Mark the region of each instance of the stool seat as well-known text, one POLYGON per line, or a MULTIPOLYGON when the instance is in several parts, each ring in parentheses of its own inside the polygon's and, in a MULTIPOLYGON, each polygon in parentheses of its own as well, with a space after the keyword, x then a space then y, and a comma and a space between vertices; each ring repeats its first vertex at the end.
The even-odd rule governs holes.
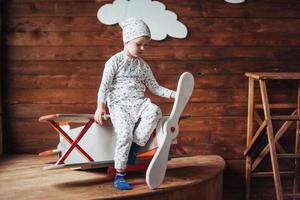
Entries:
POLYGON ((258 80, 299 80, 300 78, 300 73, 298 72, 292 72, 294 73, 286 72, 252 72, 250 73, 245 73, 246 76, 250 78, 252 78, 258 80))

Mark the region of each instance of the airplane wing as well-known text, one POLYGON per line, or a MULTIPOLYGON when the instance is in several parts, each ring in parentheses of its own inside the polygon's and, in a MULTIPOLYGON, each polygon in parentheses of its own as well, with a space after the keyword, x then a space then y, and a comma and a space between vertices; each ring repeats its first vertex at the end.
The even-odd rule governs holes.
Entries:
POLYGON ((81 163, 63 164, 57 164, 59 165, 54 164, 52 165, 46 166, 42 169, 47 170, 51 170, 67 168, 81 169, 85 169, 100 168, 107 167, 113 165, 114 161, 113 160, 109 160, 109 161, 89 162, 81 163))
MULTIPOLYGON (((92 119, 94 119, 94 114, 49 114, 51 115, 47 115, 40 117, 38 121, 41 122, 47 122, 51 120, 55 121, 56 122, 70 122, 81 123, 85 123, 92 119)), ((190 115, 188 114, 183 113, 180 117, 180 119, 186 119, 190 117, 190 115)), ((109 118, 111 116, 109 115, 105 115, 109 118)), ((170 116, 168 115, 162 115, 165 116, 170 116)))
MULTIPOLYGON (((87 169, 102 168, 111 166, 115 163, 114 162, 113 160, 109 160, 107 161, 90 162, 80 163, 64 164, 60 164, 56 165, 56 164, 49 165, 44 167, 43 170, 53 170, 69 168, 74 169, 87 169)), ((169 156, 169 160, 173 159, 174 158, 187 157, 191 157, 196 155, 198 154, 175 154, 169 156)), ((136 162, 136 164, 140 164, 150 162, 152 158, 139 158, 136 162)))

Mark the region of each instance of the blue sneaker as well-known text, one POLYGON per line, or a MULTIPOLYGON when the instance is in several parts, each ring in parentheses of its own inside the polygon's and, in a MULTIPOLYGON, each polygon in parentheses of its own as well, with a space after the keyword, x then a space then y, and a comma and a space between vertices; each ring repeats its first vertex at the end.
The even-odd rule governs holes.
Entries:
POLYGON ((138 147, 139 147, 137 144, 132 142, 132 144, 129 152, 128 159, 128 165, 134 165, 136 161, 136 156, 138 151, 138 147))
POLYGON ((131 190, 132 188, 130 184, 125 180, 125 173, 123 174, 117 173, 116 177, 115 175, 114 183, 114 187, 119 190, 131 190))

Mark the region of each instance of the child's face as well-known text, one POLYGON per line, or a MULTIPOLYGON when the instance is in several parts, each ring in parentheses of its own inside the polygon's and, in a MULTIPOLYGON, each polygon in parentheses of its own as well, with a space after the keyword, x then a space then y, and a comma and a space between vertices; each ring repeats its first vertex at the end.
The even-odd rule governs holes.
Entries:
POLYGON ((144 37, 135 38, 137 39, 132 40, 125 44, 125 48, 130 55, 130 56, 135 57, 140 57, 142 54, 144 50, 146 45, 150 42, 150 38, 146 37, 142 36, 144 37))

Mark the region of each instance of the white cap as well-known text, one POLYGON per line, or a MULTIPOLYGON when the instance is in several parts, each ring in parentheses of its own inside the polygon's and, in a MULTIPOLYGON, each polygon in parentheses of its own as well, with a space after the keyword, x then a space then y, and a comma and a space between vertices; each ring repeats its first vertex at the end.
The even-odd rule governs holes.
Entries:
POLYGON ((144 21, 132 17, 125 20, 125 21, 120 23, 120 25, 123 31, 122 36, 123 34, 123 42, 126 43, 132 40, 142 36, 146 36, 150 38, 151 38, 151 35, 149 27, 148 27, 144 21))

